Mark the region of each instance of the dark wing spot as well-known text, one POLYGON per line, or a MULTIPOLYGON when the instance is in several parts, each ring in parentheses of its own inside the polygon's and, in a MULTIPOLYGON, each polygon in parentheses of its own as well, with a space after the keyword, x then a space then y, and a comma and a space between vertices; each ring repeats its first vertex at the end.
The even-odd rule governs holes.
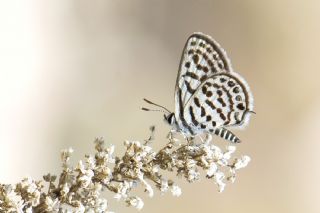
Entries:
POLYGON ((221 119, 226 120, 226 118, 224 114, 222 113, 220 113, 220 115, 221 119))
POLYGON ((199 48, 198 50, 197 48, 196 53, 197 53, 201 55, 202 55, 202 53, 199 48))
POLYGON ((208 64, 211 68, 213 66, 213 62, 210 60, 208 60, 208 64))
POLYGON ((213 66, 212 65, 211 70, 214 74, 215 73, 217 72, 216 68, 213 66))
POLYGON ((218 61, 218 67, 221 69, 225 68, 224 67, 224 65, 222 61, 218 61))
POLYGON ((194 42, 193 40, 190 44, 192 45, 190 46, 195 46, 196 44, 195 40, 194 42))
POLYGON ((225 123, 224 121, 224 126, 228 125, 230 122, 228 119, 225 123))
POLYGON ((185 65, 186 68, 190 68, 190 62, 186 62, 185 65))
POLYGON ((201 123, 201 128, 204 129, 206 128, 206 125, 202 124, 201 123))
POLYGON ((193 57, 192 58, 195 64, 198 64, 199 60, 199 56, 197 55, 193 55, 193 57))
POLYGON ((207 54, 204 53, 203 56, 204 59, 207 60, 208 60, 208 58, 207 54))
POLYGON ((205 46, 203 42, 200 42, 199 46, 202 47, 204 47, 205 46))
POLYGON ((197 68, 198 70, 202 70, 202 66, 199 64, 198 63, 197 68))
POLYGON ((212 108, 210 109, 214 109, 212 110, 216 109, 216 108, 213 103, 208 100, 205 101, 205 103, 209 106, 212 108))
POLYGON ((204 66, 203 67, 203 71, 206 73, 209 71, 208 67, 204 66))
POLYGON ((217 94, 220 96, 222 96, 222 94, 223 94, 221 90, 217 90, 217 94))
POLYGON ((228 81, 228 86, 231 87, 235 86, 235 82, 231 81, 228 81))
POLYGON ((226 104, 222 98, 220 96, 217 100, 224 108, 226 105, 226 104))
POLYGON ((194 54, 194 50, 192 49, 191 48, 188 52, 188 55, 194 54))
POLYGON ((209 87, 213 86, 212 85, 212 83, 208 82, 207 82, 203 85, 205 85, 209 87))
POLYGON ((212 126, 216 126, 216 122, 214 121, 212 121, 212 126))
POLYGON ((213 52, 212 51, 210 47, 209 47, 205 49, 207 50, 206 51, 209 53, 213 52))
POLYGON ((201 107, 201 117, 204 117, 206 114, 204 107, 201 107))
POLYGON ((191 116, 192 123, 196 126, 200 123, 195 119, 194 111, 193 113, 193 107, 191 106, 190 105, 189 112, 191 116))
POLYGON ((242 101, 242 97, 239 95, 238 95, 234 98, 238 101, 242 101))
POLYGON ((238 109, 243 110, 246 108, 244 106, 243 103, 239 103, 237 106, 238 109))
POLYGON ((200 78, 201 83, 202 82, 208 78, 206 77, 208 76, 204 75, 200 78))
POLYGON ((209 121, 213 118, 209 115, 206 116, 206 121, 209 121))
POLYGON ((197 107, 200 107, 200 103, 198 98, 196 97, 195 96, 194 101, 197 107))
POLYGON ((195 73, 191 72, 186 72, 185 76, 188 76, 196 80, 199 80, 199 78, 195 73))
POLYGON ((214 94, 210 91, 207 91, 206 96, 208 97, 210 97, 214 94))
POLYGON ((220 82, 223 83, 227 80, 224 78, 220 78, 220 82))
POLYGON ((214 51, 213 53, 213 57, 216 61, 217 59, 218 61, 219 57, 218 53, 214 51))
POLYGON ((215 82, 212 86, 217 89, 219 89, 221 87, 217 84, 215 82))
POLYGON ((222 111, 219 107, 217 110, 218 113, 222 113, 222 111))
POLYGON ((187 81, 185 81, 185 84, 187 88, 187 91, 192 94, 195 93, 195 89, 194 89, 191 87, 189 82, 187 81))
POLYGON ((234 93, 239 93, 240 91, 239 87, 235 87, 233 90, 234 93))
POLYGON ((202 88, 203 95, 204 94, 208 93, 207 92, 207 87, 204 85, 202 88))

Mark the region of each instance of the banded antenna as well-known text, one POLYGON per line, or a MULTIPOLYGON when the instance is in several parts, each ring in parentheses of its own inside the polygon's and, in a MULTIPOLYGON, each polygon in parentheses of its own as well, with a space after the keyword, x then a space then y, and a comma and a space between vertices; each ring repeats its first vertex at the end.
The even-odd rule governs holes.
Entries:
POLYGON ((170 113, 172 112, 170 111, 166 108, 162 106, 148 100, 144 98, 143 100, 149 104, 154 105, 163 109, 165 110, 161 110, 159 109, 157 110, 153 109, 149 109, 144 107, 140 108, 145 111, 157 111, 167 113, 171 114, 170 113))

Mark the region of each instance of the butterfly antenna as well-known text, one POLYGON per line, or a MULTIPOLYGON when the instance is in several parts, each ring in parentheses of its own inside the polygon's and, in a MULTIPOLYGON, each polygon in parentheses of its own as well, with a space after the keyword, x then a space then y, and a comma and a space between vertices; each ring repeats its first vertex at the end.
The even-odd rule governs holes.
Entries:
MULTIPOLYGON (((143 100, 148 103, 159 107, 165 110, 169 113, 171 113, 168 109, 162 106, 152 102, 144 98, 143 100)), ((144 109, 146 109, 145 107, 144 109)), ((150 111, 150 110, 149 109, 149 111, 150 111)))
POLYGON ((166 111, 158 109, 150 109, 142 107, 141 109, 145 111, 153 111, 166 113, 166 111))

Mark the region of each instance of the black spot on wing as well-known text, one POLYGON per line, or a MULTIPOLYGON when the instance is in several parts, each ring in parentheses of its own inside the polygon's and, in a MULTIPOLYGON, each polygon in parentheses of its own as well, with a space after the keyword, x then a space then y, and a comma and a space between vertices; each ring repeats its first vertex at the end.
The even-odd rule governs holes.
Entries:
POLYGON ((207 93, 207 88, 204 84, 202 87, 202 93, 205 94, 207 93))
POLYGON ((201 106, 201 117, 204 117, 206 114, 204 107, 201 106))
POLYGON ((246 108, 244 106, 243 103, 239 103, 237 106, 238 109, 243 110, 246 108))
POLYGON ((238 95, 235 97, 236 101, 242 101, 242 97, 239 95, 238 95))
POLYGON ((185 76, 187 76, 193 79, 198 80, 199 80, 199 79, 198 75, 192 72, 186 72, 185 76))
POLYGON ((193 108, 191 105, 189 108, 189 111, 191 118, 192 123, 196 126, 200 123, 196 120, 193 110, 193 108))
POLYGON ((229 82, 228 80, 228 86, 231 87, 235 86, 235 82, 230 80, 229 82))
POLYGON ((192 94, 194 94, 196 90, 197 89, 193 89, 188 81, 185 81, 185 84, 187 88, 187 91, 192 94))
POLYGON ((222 98, 220 96, 218 99, 217 97, 217 101, 224 107, 226 106, 226 104, 222 98))
POLYGON ((205 124, 201 124, 200 126, 203 130, 204 128, 205 130, 206 126, 205 124))
POLYGON ((210 91, 207 91, 206 94, 207 97, 210 97, 214 94, 210 91))
POLYGON ((204 74, 200 79, 201 82, 205 81, 207 78, 206 74, 205 76, 204 74))
POLYGON ((211 101, 207 100, 204 102, 209 106, 210 106, 211 109, 214 110, 217 108, 215 106, 211 101))
POLYGON ((195 56, 194 54, 192 58, 195 64, 198 64, 199 60, 199 57, 196 53, 195 56))
POLYGON ((198 107, 200 107, 200 102, 198 98, 196 97, 195 96, 194 101, 195 105, 198 107))

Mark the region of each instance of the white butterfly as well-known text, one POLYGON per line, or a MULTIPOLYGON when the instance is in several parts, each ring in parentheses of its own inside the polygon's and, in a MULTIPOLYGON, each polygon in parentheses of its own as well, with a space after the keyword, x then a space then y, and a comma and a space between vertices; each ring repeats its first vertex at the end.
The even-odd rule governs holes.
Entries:
MULTIPOLYGON (((253 108, 253 98, 249 87, 245 80, 238 74, 233 71, 230 61, 225 52, 216 41, 209 36, 199 33, 194 33, 188 39, 185 45, 182 56, 177 77, 175 91, 175 112, 173 113, 163 107, 145 99, 144 100, 149 103, 160 107, 166 110, 165 119, 175 130, 180 132, 187 136, 195 136, 202 133, 213 133, 227 140, 236 143, 241 141, 230 130, 225 129, 229 127, 242 128, 248 124, 253 108)), ((149 109, 141 108, 144 110, 150 111, 149 109)))

